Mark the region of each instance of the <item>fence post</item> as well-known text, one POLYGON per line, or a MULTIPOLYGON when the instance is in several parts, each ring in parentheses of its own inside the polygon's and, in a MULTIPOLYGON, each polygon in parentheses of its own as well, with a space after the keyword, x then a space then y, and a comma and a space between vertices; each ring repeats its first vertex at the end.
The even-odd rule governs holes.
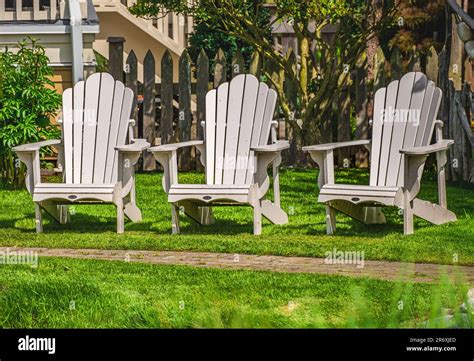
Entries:
POLYGON ((201 50, 197 60, 197 87, 196 91, 197 109, 197 135, 198 139, 204 140, 204 130, 201 124, 206 120, 206 95, 209 90, 209 60, 207 55, 204 50, 201 50))
POLYGON ((439 59, 436 51, 434 47, 435 46, 431 46, 429 50, 429 53, 427 57, 426 70, 427 79, 432 81, 436 84, 438 84, 439 59))
MULTIPOLYGON (((156 113, 155 94, 155 60, 150 50, 149 49, 144 58, 144 83, 143 90, 144 94, 143 105, 143 136, 151 145, 155 145, 155 117, 156 113)), ((152 153, 144 152, 144 171, 152 171, 156 169, 156 163, 152 153)))
POLYGON ((138 81, 137 58, 133 50, 132 50, 128 56, 126 62, 126 86, 133 90, 134 94, 134 103, 131 118, 135 120, 134 134, 134 138, 139 138, 138 129, 139 129, 138 118, 138 106, 137 102, 138 90, 138 81))
POLYGON ((417 72, 421 72, 421 61, 419 53, 416 48, 416 46, 413 46, 408 63, 408 70, 410 71, 417 72))
POLYGON ((403 70, 403 62, 402 55, 400 51, 397 47, 395 47, 392 52, 390 59, 391 67, 391 80, 400 80, 402 76, 403 70))
MULTIPOLYGON (((355 94, 356 127, 355 132, 356 139, 368 139, 368 128, 367 109, 368 95, 366 83, 367 73, 367 56, 365 50, 358 60, 356 67, 355 94)), ((362 147, 357 149, 356 158, 356 166, 364 168, 368 166, 368 153, 366 149, 362 147)))
MULTIPOLYGON (((340 142, 351 141, 351 126, 350 121, 351 99, 350 93, 351 81, 350 75, 342 74, 339 80, 339 89, 341 89, 338 101, 339 101, 337 132, 337 141, 340 142)), ((350 165, 350 148, 342 148, 337 151, 337 160, 340 167, 348 168, 350 165)))
POLYGON ((214 87, 216 88, 227 80, 227 75, 226 62, 225 55, 222 49, 219 49, 217 53, 215 58, 214 77, 214 87))
MULTIPOLYGON (((293 136, 294 133, 292 128, 285 122, 285 132, 286 137, 290 142, 290 147, 288 151, 284 153, 283 157, 287 164, 293 164, 297 163, 298 159, 298 146, 296 137, 293 136)), ((297 107, 297 90, 295 89, 295 85, 291 82, 283 80, 285 94, 289 102, 290 107, 292 114, 293 120, 297 119, 296 111, 297 107)), ((297 63, 296 53, 290 48, 285 56, 287 57, 292 66, 293 71, 296 71, 297 63)))
MULTIPOLYGON (((447 139, 456 139, 454 137, 456 133, 456 116, 457 112, 456 93, 453 81, 449 79, 449 90, 447 95, 449 98, 449 102, 450 106, 449 111, 449 132, 447 135, 447 139)), ((458 181, 458 163, 457 156, 456 141, 455 144, 451 147, 448 158, 451 178, 452 181, 458 181)))
POLYGON ((382 48, 379 46, 375 55, 374 62, 374 95, 380 88, 385 87, 386 81, 385 63, 386 59, 382 48))
MULTIPOLYGON (((187 50, 184 50, 179 60, 179 141, 182 142, 189 141, 191 138, 192 116, 191 109, 191 60, 187 50)), ((191 170, 191 148, 184 148, 179 156, 179 164, 182 170, 191 170)))
POLYGON ((173 131, 173 59, 169 50, 166 50, 161 60, 161 93, 160 97, 161 101, 161 108, 160 131, 161 144, 167 144, 172 141, 173 131))
MULTIPOLYGON (((439 64, 438 81, 438 85, 443 92, 443 97, 439 114, 440 119, 443 121, 443 138, 449 139, 450 118, 450 108, 451 104, 449 94, 449 61, 446 47, 445 45, 439 54, 438 58, 439 64)), ((448 154, 448 163, 445 168, 446 172, 446 179, 451 181, 451 158, 452 150, 450 149, 447 154, 448 154)))
MULTIPOLYGON (((448 30, 450 33, 451 42, 450 51, 449 79, 453 81, 454 89, 457 91, 461 91, 462 87, 462 75, 463 63, 464 45, 457 34, 457 25, 455 13, 446 15, 451 18, 451 25, 448 24, 448 30)), ((457 2, 460 4, 463 3, 459 0, 457 2)))
POLYGON ((458 113, 459 127, 462 134, 461 139, 461 145, 462 167, 463 171, 462 176, 464 182, 469 182, 471 173, 471 162, 472 152, 470 135, 472 133, 470 125, 471 97, 471 91, 469 83, 464 83, 462 89, 460 96, 461 98, 461 112, 458 113))
POLYGON ((454 103, 452 128, 453 132, 453 138, 450 138, 456 140, 453 146, 454 152, 453 162, 454 172, 456 175, 456 180, 463 180, 464 168, 464 163, 463 150, 464 146, 463 142, 464 134, 461 124, 461 121, 459 116, 460 108, 462 107, 461 96, 461 91, 454 90, 454 103))
POLYGON ((122 37, 108 37, 107 41, 109 44, 109 73, 113 76, 115 80, 123 81, 123 45, 126 40, 122 37))
POLYGON ((232 59, 232 64, 231 62, 232 68, 232 78, 240 74, 246 73, 245 72, 245 66, 243 57, 241 51, 238 49, 234 55, 232 59))
POLYGON ((255 50, 252 54, 249 67, 249 73, 254 75, 258 78, 260 77, 261 69, 262 65, 260 57, 260 54, 256 51, 255 50))

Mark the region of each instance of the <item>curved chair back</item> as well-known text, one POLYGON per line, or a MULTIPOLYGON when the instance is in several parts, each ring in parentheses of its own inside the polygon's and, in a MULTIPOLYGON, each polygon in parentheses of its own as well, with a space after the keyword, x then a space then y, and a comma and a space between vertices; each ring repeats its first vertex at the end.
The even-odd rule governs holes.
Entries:
POLYGON ((119 81, 115 81, 109 73, 95 73, 86 80, 76 83, 74 87, 66 90, 63 95, 63 111, 62 128, 64 152, 64 167, 66 183, 75 184, 111 184, 117 182, 118 172, 116 146, 125 145, 129 126, 129 121, 134 101, 134 92, 119 81))

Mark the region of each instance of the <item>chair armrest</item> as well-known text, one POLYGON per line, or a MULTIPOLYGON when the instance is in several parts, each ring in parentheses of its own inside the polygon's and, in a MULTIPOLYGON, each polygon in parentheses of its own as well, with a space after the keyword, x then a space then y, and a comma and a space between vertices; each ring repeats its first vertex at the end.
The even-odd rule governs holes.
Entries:
POLYGON ((61 140, 44 140, 46 141, 41 141, 39 142, 21 145, 17 146, 11 149, 15 152, 33 152, 38 150, 44 147, 50 146, 57 145, 61 144, 61 140))
POLYGON ((17 154, 20 161, 25 164, 27 169, 25 179, 26 186, 31 195, 33 193, 35 185, 41 183, 40 156, 39 150, 43 147, 58 145, 62 144, 61 140, 46 140, 39 142, 21 145, 17 146, 11 149, 17 154))
POLYGON ((417 195, 421 186, 421 180, 423 168, 427 158, 430 154, 435 153, 437 154, 437 160, 438 172, 443 169, 447 159, 447 151, 454 142, 453 140, 441 140, 436 143, 428 146, 401 149, 400 153, 405 155, 404 160, 404 178, 403 187, 405 195, 405 201, 412 201, 417 195))
POLYGON ((122 152, 141 152, 150 147, 150 143, 149 143, 144 139, 135 139, 131 144, 115 147, 116 150, 122 152))
POLYGON ((273 168, 274 184, 278 188, 277 192, 277 196, 279 199, 279 187, 278 168, 282 161, 281 152, 282 151, 290 147, 289 142, 282 140, 269 145, 254 147, 250 149, 255 152, 256 163, 255 176, 255 181, 259 190, 259 197, 263 197, 266 193, 270 185, 270 179, 267 173, 267 169, 270 164, 273 163, 273 168))
POLYGON ((309 146, 303 147, 303 151, 327 151, 336 149, 340 148, 356 146, 367 145, 371 144, 371 140, 356 140, 354 141, 342 142, 334 143, 330 143, 318 145, 309 146))
POLYGON ((150 148, 147 150, 150 152, 170 152, 175 151, 179 149, 194 146, 203 145, 205 141, 199 140, 191 140, 193 141, 181 142, 182 143, 167 144, 150 148))
POLYGON ((115 149, 118 153, 118 162, 119 166, 118 171, 118 180, 121 181, 122 186, 121 189, 121 196, 124 197, 130 193, 133 190, 135 177, 135 166, 138 161, 143 150, 147 149, 151 145, 144 139, 138 139, 134 140, 133 139, 131 144, 120 146, 115 147, 115 149))
POLYGON ((421 155, 429 155, 429 154, 447 150, 451 147, 450 146, 454 144, 454 140, 441 140, 436 143, 428 146, 408 148, 402 149, 401 148, 400 153, 407 155, 414 155, 412 156, 421 155))
POLYGON ((164 190, 168 194, 171 185, 178 184, 178 167, 177 150, 188 147, 196 146, 201 154, 201 161, 204 165, 205 161, 203 159, 205 156, 204 141, 200 140, 193 140, 191 141, 169 144, 153 147, 148 149, 148 152, 153 153, 154 158, 162 165, 164 172, 162 180, 164 190))
POLYGON ((334 173, 334 156, 332 151, 336 149, 347 147, 358 146, 368 146, 371 144, 371 140, 356 140, 346 142, 330 143, 303 147, 303 150, 310 153, 311 158, 316 162, 319 167, 318 186, 319 184, 320 189, 326 184, 335 184, 334 173))
POLYGON ((254 147, 250 149, 257 153, 266 153, 279 152, 289 148, 290 146, 289 141, 285 141, 281 140, 283 141, 277 141, 276 143, 268 145, 254 147))

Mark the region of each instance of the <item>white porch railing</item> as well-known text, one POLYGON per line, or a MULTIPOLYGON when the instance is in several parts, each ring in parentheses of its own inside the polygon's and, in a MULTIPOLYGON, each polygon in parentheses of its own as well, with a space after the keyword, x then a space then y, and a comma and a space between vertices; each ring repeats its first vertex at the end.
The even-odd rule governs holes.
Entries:
MULTIPOLYGON (((0 0, 0 22, 5 21, 54 21, 60 19, 69 19, 69 11, 65 0, 0 0)), ((82 17, 87 19, 87 0, 79 0, 82 17)))
MULTIPOLYGON (((170 13, 171 14, 163 14, 163 16, 159 16, 155 19, 145 19, 133 17, 133 21, 139 25, 152 36, 157 32, 174 43, 181 49, 185 48, 187 44, 187 34, 191 33, 193 29, 193 18, 170 13)), ((97 12, 106 11, 113 11, 114 8, 127 11, 131 15, 127 8, 135 4, 138 0, 93 0, 93 2, 97 12)))

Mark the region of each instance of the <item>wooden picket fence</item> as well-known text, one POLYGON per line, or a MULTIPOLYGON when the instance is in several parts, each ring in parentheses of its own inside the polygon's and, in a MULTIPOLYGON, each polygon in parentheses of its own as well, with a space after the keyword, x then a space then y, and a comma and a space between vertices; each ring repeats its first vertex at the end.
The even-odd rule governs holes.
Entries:
MULTIPOLYGON (((167 144, 173 142, 181 142, 193 139, 203 139, 203 129, 201 125, 205 118, 205 99, 208 91, 233 77, 246 72, 243 58, 240 52, 236 53, 232 60, 232 73, 228 74, 224 52, 220 49, 214 61, 213 81, 209 81, 211 72, 209 58, 203 50, 194 65, 186 49, 179 59, 178 64, 174 64, 171 54, 166 50, 161 60, 161 83, 155 83, 155 58, 149 50, 143 60, 143 80, 140 86, 138 80, 138 61, 134 51, 130 52, 125 62, 125 82, 138 96, 137 106, 132 117, 137 121, 136 136, 146 138, 152 145, 167 144), (177 83, 173 82, 173 70, 177 65, 180 79, 177 83)), ((123 63, 123 55, 121 46, 113 43, 109 53, 109 72, 117 79, 123 80, 123 72, 121 68, 115 65, 123 63)), ((195 156, 189 148, 179 154, 179 168, 188 170, 199 166, 195 160, 195 156)), ((145 154, 143 162, 143 170, 150 171, 156 168, 155 160, 151 155, 145 154)), ((258 56, 254 55, 250 68, 247 72, 259 76, 258 56)))
MULTIPOLYGON (((390 81, 400 79, 404 73, 411 71, 422 71, 427 75, 428 79, 433 81, 442 89, 444 96, 438 118, 444 122, 443 135, 444 139, 455 139, 455 144, 448 154, 447 176, 451 181, 474 182, 474 165, 473 154, 474 140, 472 128, 472 115, 474 115, 474 101, 470 84, 463 82, 463 74, 470 69, 463 69, 465 63, 457 60, 460 56, 453 56, 444 48, 439 54, 433 47, 426 56, 422 56, 414 49, 409 56, 404 58, 401 52, 397 48, 393 49, 389 57, 385 56, 383 51, 379 46, 374 60, 373 71, 373 81, 370 85, 367 80, 367 63, 363 61, 358 63, 351 81, 341 87, 338 98, 334 107, 336 111, 333 120, 337 122, 337 134, 333 137, 335 141, 347 141, 352 138, 363 139, 370 137, 370 124, 367 120, 372 118, 372 101, 374 93, 380 88, 388 85, 390 81), (351 129, 349 120, 351 112, 355 117, 355 134, 351 134, 351 129)), ((337 158, 340 166, 346 166, 346 160, 354 156, 354 150, 343 149, 338 151, 337 158)), ((355 165, 361 166, 365 164, 355 155, 355 165)), ((366 53, 360 57, 365 60, 366 53)))
MULTIPOLYGON (((133 115, 137 122, 136 136, 145 138, 153 145, 187 141, 193 139, 203 139, 203 131, 201 124, 205 119, 205 96, 208 91, 235 76, 246 72, 259 76, 261 71, 258 53, 253 54, 247 70, 241 52, 235 53, 231 60, 231 74, 228 74, 224 52, 219 49, 211 70, 209 58, 203 50, 194 65, 186 50, 179 59, 178 64, 174 64, 171 54, 166 51, 161 60, 161 83, 155 83, 155 60, 150 50, 143 60, 143 80, 139 82, 137 76, 138 61, 133 51, 127 55, 125 73, 125 83, 134 90, 140 100, 133 115), (178 66, 179 79, 177 83, 173 83, 173 69, 178 66)), ((399 50, 395 48, 387 58, 379 47, 374 64, 374 80, 370 85, 367 79, 367 64, 362 61, 352 73, 351 81, 342 85, 338 95, 334 100, 334 118, 330 120, 338 123, 336 131, 329 125, 326 141, 343 141, 370 137, 371 104, 374 92, 395 79, 400 79, 406 71, 422 71, 442 89, 445 95, 439 117, 444 121, 444 137, 456 140, 456 144, 450 152, 448 175, 454 181, 474 181, 472 159, 473 139, 470 122, 471 110, 474 106, 468 84, 463 84, 460 90, 456 90, 453 82, 449 54, 444 50, 438 54, 433 50, 425 59, 414 51, 408 58, 404 58, 399 50), (355 119, 356 127, 354 135, 351 130, 350 117, 355 119)), ((109 43, 112 47, 109 52, 109 66, 111 74, 118 79, 123 79, 123 47, 116 43, 109 43)), ((354 150, 341 150, 337 155, 339 166, 365 166, 354 150)), ((298 151, 291 137, 291 130, 287 129, 284 122, 280 120, 279 137, 286 137, 293 145, 285 156, 286 164, 294 164, 298 151)), ((188 170, 199 166, 192 151, 188 149, 179 154, 179 165, 181 169, 188 170)), ((146 154, 143 160, 143 170, 148 171, 157 168, 153 156, 146 154)))

